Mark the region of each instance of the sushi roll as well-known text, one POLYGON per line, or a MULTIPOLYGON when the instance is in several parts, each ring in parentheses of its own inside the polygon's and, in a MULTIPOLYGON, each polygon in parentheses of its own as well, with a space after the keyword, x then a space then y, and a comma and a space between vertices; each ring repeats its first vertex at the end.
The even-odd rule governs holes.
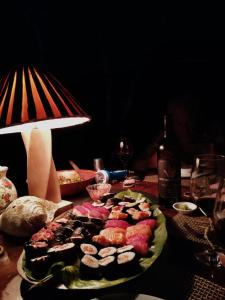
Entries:
POLYGON ((121 247, 117 249, 117 253, 120 254, 124 252, 131 251, 135 250, 134 249, 134 246, 132 245, 127 245, 122 247, 121 247))
POLYGON ((96 225, 102 227, 104 223, 105 222, 101 219, 95 218, 90 218, 90 222, 91 222, 96 225))
POLYGON ((99 260, 100 272, 102 273, 103 277, 107 279, 111 279, 115 278, 117 273, 116 264, 116 260, 115 256, 110 256, 112 255, 105 257, 99 260))
POLYGON ((80 262, 80 278, 83 279, 98 279, 100 278, 99 265, 99 261, 94 257, 90 255, 86 254, 82 257, 82 258, 80 262))
POLYGON ((71 242, 76 243, 74 244, 79 244, 84 241, 85 238, 82 232, 83 228, 81 227, 77 227, 73 232, 69 239, 67 239, 71 242))
POLYGON ((96 247, 94 245, 85 243, 82 243, 80 246, 81 253, 84 255, 84 254, 91 255, 96 255, 98 251, 96 247))
POLYGON ((80 215, 81 216, 76 216, 75 219, 80 221, 83 222, 88 222, 89 219, 88 216, 84 216, 80 215))
POLYGON ((79 227, 82 227, 82 222, 79 220, 69 220, 67 224, 69 226, 73 229, 75 229, 79 227))
POLYGON ((98 254, 101 258, 105 258, 105 257, 113 255, 117 252, 117 248, 115 247, 104 247, 106 248, 102 248, 98 253, 98 254))
POLYGON ((34 258, 45 255, 47 253, 48 243, 45 241, 41 241, 33 242, 29 241, 24 244, 24 248, 27 262, 28 262, 33 258, 34 258))
POLYGON ((103 226, 96 225, 95 223, 91 222, 86 222, 84 223, 83 224, 83 225, 86 230, 87 231, 92 235, 93 235, 97 234, 102 227, 103 226))
POLYGON ((31 259, 30 264, 30 268, 32 275, 35 279, 40 279, 45 277, 46 276, 51 264, 51 259, 49 255, 45 255, 43 256, 42 256, 31 259))
POLYGON ((106 193, 102 196, 101 201, 105 203, 106 201, 114 197, 115 193, 109 192, 110 193, 106 193))
POLYGON ((128 251, 122 253, 117 256, 117 263, 119 267, 118 273, 119 272, 120 272, 122 277, 125 277, 130 276, 138 272, 140 267, 138 263, 138 261, 136 253, 132 251, 128 251))
POLYGON ((51 258, 55 261, 64 261, 67 263, 74 263, 74 262, 76 259, 75 248, 75 244, 70 242, 71 243, 66 243, 62 245, 57 245, 52 247, 48 249, 47 254, 49 254, 51 258))
POLYGON ((136 199, 130 196, 126 195, 124 195, 123 200, 126 202, 135 203, 136 201, 136 199))

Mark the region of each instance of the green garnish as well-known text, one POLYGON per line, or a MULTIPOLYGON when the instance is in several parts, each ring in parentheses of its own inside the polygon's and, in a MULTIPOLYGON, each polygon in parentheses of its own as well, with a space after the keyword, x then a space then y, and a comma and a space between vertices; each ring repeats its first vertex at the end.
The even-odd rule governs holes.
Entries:
POLYGON ((178 209, 185 210, 190 210, 190 209, 187 204, 179 204, 178 207, 178 209))

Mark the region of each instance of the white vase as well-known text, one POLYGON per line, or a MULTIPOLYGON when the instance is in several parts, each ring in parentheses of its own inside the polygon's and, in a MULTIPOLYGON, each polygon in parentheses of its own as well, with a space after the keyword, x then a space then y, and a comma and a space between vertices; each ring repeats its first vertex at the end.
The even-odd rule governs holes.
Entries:
POLYGON ((9 180, 6 176, 7 170, 8 172, 8 167, 4 166, 0 166, 0 213, 14 200, 17 198, 17 191, 15 185, 13 184, 11 180, 9 180))

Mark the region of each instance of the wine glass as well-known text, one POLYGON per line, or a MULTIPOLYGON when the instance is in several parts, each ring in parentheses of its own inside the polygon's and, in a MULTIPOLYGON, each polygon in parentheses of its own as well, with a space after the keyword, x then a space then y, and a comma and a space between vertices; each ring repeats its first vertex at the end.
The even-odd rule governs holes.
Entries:
POLYGON ((208 248, 195 254, 197 260, 211 268, 211 278, 214 279, 214 270, 221 265, 216 250, 214 243, 210 242, 209 236, 213 237, 212 236, 212 232, 214 232, 213 225, 215 217, 215 210, 218 205, 219 208, 219 203, 218 198, 221 194, 221 190, 223 185, 224 177, 225 157, 221 155, 213 154, 203 154, 199 155, 196 155, 192 169, 191 176, 190 188, 191 194, 193 200, 197 205, 199 209, 205 216, 209 218, 209 226, 205 232, 205 237, 208 242, 208 248))
POLYGON ((127 170, 128 171, 129 162, 133 155, 133 147, 131 142, 128 137, 123 136, 122 138, 121 136, 117 143, 115 153, 117 158, 118 158, 122 165, 123 169, 127 170))
POLYGON ((217 194, 218 190, 221 186, 224 175, 225 157, 221 155, 213 154, 200 154, 195 157, 192 169, 191 176, 190 187, 191 195, 193 200, 201 211, 205 216, 212 216, 217 194))
POLYGON ((217 252, 219 256, 223 258, 224 259, 221 259, 223 265, 225 266, 224 256, 225 252, 225 181, 223 180, 221 187, 218 191, 216 199, 216 201, 213 213, 212 224, 210 235, 214 238, 212 240, 217 252))

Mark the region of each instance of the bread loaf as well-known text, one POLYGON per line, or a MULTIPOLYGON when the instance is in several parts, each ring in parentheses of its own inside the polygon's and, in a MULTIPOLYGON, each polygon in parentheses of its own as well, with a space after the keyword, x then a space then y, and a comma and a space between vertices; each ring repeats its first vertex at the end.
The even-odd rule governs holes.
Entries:
POLYGON ((21 237, 27 237, 31 236, 35 232, 36 232, 45 225, 45 223, 50 221, 54 218, 54 214, 57 209, 57 205, 47 200, 44 200, 34 196, 25 196, 18 198, 7 207, 0 217, 0 229, 6 233, 10 235, 21 237))

